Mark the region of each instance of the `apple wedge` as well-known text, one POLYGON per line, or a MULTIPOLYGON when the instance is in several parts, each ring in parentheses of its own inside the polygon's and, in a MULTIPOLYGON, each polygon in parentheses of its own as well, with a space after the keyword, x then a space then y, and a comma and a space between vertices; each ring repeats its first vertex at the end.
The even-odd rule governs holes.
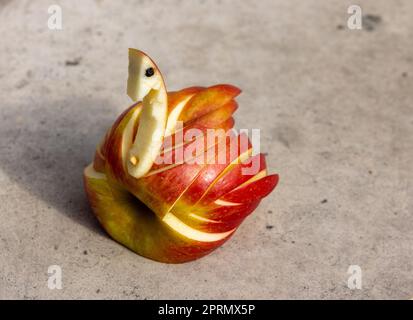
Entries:
POLYGON ((129 49, 129 74, 127 88, 127 92, 130 98, 134 101, 143 100, 138 130, 133 144, 130 148, 127 157, 127 165, 128 173, 137 179, 145 175, 151 168, 158 154, 161 147, 167 124, 168 108, 168 103, 167 94, 163 78, 155 63, 144 53, 134 49, 129 49))
POLYGON ((175 132, 177 123, 179 118, 182 111, 185 107, 188 101, 196 94, 205 88, 199 87, 190 87, 177 92, 172 92, 168 93, 168 118, 166 127, 165 132, 165 136, 171 135, 175 132))
POLYGON ((217 109, 222 106, 229 102, 242 92, 240 89, 234 86, 226 84, 222 84, 220 85, 212 86, 202 91, 189 100, 185 109, 180 115, 179 120, 186 122, 201 117, 206 114, 217 109))
POLYGON ((238 189, 232 191, 221 197, 221 201, 222 200, 230 202, 244 203, 257 200, 255 199, 260 199, 268 195, 275 187, 278 183, 279 178, 277 174, 266 176, 258 180, 252 182, 238 189))
POLYGON ((232 117, 233 113, 237 110, 238 104, 233 100, 232 100, 220 107, 200 117, 190 121, 186 121, 184 128, 197 127, 215 128, 232 117))

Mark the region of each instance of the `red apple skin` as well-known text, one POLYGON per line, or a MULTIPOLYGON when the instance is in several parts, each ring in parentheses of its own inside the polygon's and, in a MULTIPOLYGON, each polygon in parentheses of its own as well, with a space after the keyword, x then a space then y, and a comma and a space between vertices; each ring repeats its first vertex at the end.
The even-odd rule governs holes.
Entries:
MULTIPOLYGON (((243 174, 242 171, 244 168, 248 168, 251 164, 238 163, 240 164, 235 164, 231 170, 217 181, 200 200, 199 204, 205 206, 219 198, 225 194, 231 191, 254 176, 256 174, 243 174)), ((260 161, 257 173, 263 170, 266 170, 265 156, 261 154, 249 158, 250 161, 260 161)))
MULTIPOLYGON (((251 143, 245 146, 241 146, 238 150, 237 154, 230 154, 230 145, 235 141, 240 145, 241 136, 235 136, 226 140, 225 151, 227 152, 226 155, 225 163, 219 163, 218 154, 220 153, 216 151, 215 163, 209 165, 202 168, 202 170, 196 179, 182 195, 179 201, 176 205, 178 208, 182 205, 185 206, 190 207, 196 204, 202 197, 209 187, 213 187, 212 183, 216 183, 221 180, 217 178, 228 166, 229 168, 231 162, 235 160, 242 153, 247 151, 251 147, 251 143), (216 178, 218 180, 215 182, 216 178)), ((233 178, 238 181, 244 177, 240 175, 233 178)), ((241 183, 235 183, 237 187, 241 183)), ((215 200, 219 197, 217 197, 212 200, 215 200)), ((226 174, 224 177, 228 175, 226 174)))
POLYGON ((226 84, 222 84, 213 86, 201 91, 190 99, 187 104, 179 119, 185 122, 201 117, 215 110, 229 102, 234 98, 241 93, 240 89, 234 86, 226 84))
POLYGON ((213 204, 205 207, 201 207, 201 206, 194 211, 196 214, 198 211, 203 212, 208 212, 203 217, 210 219, 224 222, 236 219, 240 219, 244 218, 251 213, 259 206, 260 200, 250 202, 246 203, 242 203, 237 206, 224 206, 222 205, 218 206, 213 204))
MULTIPOLYGON (((166 137, 163 145, 161 151, 168 150, 176 146, 181 146, 182 142, 187 143, 196 139, 202 135, 206 137, 209 129, 220 129, 226 132, 233 128, 235 122, 231 115, 231 117, 226 118, 222 121, 218 121, 212 124, 211 122, 203 121, 201 116, 199 124, 197 119, 188 123, 185 123, 185 127, 177 131, 173 134, 166 137)), ((236 109, 232 109, 231 111, 236 109)))
POLYGON ((174 214, 178 217, 185 223, 198 230, 206 232, 226 232, 238 227, 246 217, 256 209, 260 202, 261 201, 257 201, 233 206, 219 206, 214 209, 206 207, 188 208, 185 210, 182 206, 180 212, 179 209, 174 209, 174 214), (187 213, 191 213, 208 220, 200 220, 187 213))
MULTIPOLYGON (((169 263, 180 263, 195 260, 209 253, 221 245, 231 237, 242 222, 259 204, 262 197, 268 195, 278 182, 278 175, 267 176, 237 189, 236 188, 250 179, 254 175, 242 175, 242 168, 250 165, 241 163, 229 165, 235 158, 229 152, 230 138, 226 138, 225 144, 227 152, 224 164, 193 164, 185 163, 176 165, 154 164, 149 173, 144 177, 137 179, 128 174, 122 152, 123 134, 134 113, 141 107, 141 103, 136 103, 123 112, 115 122, 96 151, 93 167, 97 173, 102 173, 99 177, 87 175, 85 169, 84 180, 85 188, 94 213, 101 224, 112 238, 140 255, 158 261, 169 263), (169 211, 190 228, 206 233, 217 234, 229 232, 218 241, 200 241, 194 240, 172 229, 163 219, 169 211), (216 204, 216 199, 238 204, 236 205, 216 204)), ((221 128, 228 130, 234 126, 233 113, 238 108, 234 99, 241 91, 232 85, 218 85, 209 88, 193 87, 176 92, 168 93, 168 109, 170 113, 181 101, 188 100, 179 118, 184 124, 184 132, 193 128, 201 130, 204 134, 208 128, 221 128)), ((165 152, 175 153, 190 147, 192 142, 180 147, 173 141, 172 148, 165 152)), ((265 156, 257 155, 253 157, 259 160, 259 171, 266 170, 265 156)), ((248 141, 248 145, 240 147, 238 154, 246 151, 252 146, 248 141)), ((139 125, 139 115, 133 126, 134 137, 139 125)), ((203 143, 204 153, 200 156, 205 158, 208 150, 203 143)), ((222 145, 218 144, 213 147, 216 151, 222 145)))
POLYGON ((234 100, 230 100, 230 101, 214 110, 202 116, 196 118, 192 120, 186 122, 186 126, 199 127, 199 126, 209 128, 217 128, 217 126, 228 119, 232 117, 232 115, 238 108, 238 104, 234 100))
POLYGON ((244 203, 250 202, 267 196, 277 185, 280 177, 276 174, 270 175, 256 181, 246 186, 236 190, 232 191, 221 197, 222 200, 231 202, 244 203))
POLYGON ((94 169, 98 172, 103 173, 105 172, 105 165, 106 161, 104 157, 101 152, 100 147, 98 147, 95 152, 95 156, 94 158, 93 165, 94 169))
MULTIPOLYGON (((181 139, 174 135, 170 142, 164 144, 163 149, 161 149, 160 154, 150 170, 150 172, 159 170, 166 167, 170 167, 171 163, 174 164, 180 163, 179 160, 183 160, 181 155, 185 154, 185 152, 198 149, 201 150, 207 150, 220 142, 222 140, 216 139, 215 144, 208 145, 208 142, 206 138, 207 134, 207 130, 212 128, 201 127, 197 127, 198 131, 196 136, 187 138, 191 138, 189 141, 185 140, 179 141, 175 141, 181 139), (168 159, 168 163, 163 163, 161 159, 168 159)), ((219 124, 216 128, 217 129, 223 130, 223 132, 228 132, 233 126, 234 122, 235 121, 231 118, 219 124)), ((189 127, 182 130, 183 138, 189 129, 194 129, 189 127)), ((190 160, 189 158, 184 160, 190 160)))
POLYGON ((181 91, 168 92, 168 112, 170 113, 181 101, 185 100, 190 97, 191 97, 205 89, 204 87, 200 87, 194 86, 195 87, 190 87, 180 90, 181 91))

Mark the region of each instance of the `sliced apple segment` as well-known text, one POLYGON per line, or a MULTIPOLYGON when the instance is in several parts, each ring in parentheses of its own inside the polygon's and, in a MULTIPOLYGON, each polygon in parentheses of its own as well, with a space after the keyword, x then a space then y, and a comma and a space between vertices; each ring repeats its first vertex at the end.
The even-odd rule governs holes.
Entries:
POLYGON ((175 92, 168 92, 168 119, 166 128, 165 132, 165 136, 173 134, 180 115, 187 103, 193 96, 204 89, 203 87, 191 87, 175 92))
POLYGON ((229 231, 220 233, 209 233, 197 230, 189 226, 183 222, 174 215, 172 213, 168 212, 162 220, 165 223, 176 232, 185 237, 195 241, 204 242, 213 242, 222 240, 226 238, 230 235, 236 230, 235 228, 229 231))
POLYGON ((191 95, 178 103, 169 113, 169 114, 165 131, 165 136, 170 135, 175 131, 175 128, 177 124, 179 116, 188 101, 191 97, 191 95))
POLYGON ((129 74, 127 90, 129 96, 135 101, 143 99, 139 125, 134 142, 129 151, 127 157, 127 168, 130 175, 137 179, 145 175, 150 169, 160 150, 164 136, 167 122, 168 106, 168 100, 164 82, 161 74, 154 62, 145 54, 139 50, 129 49, 129 74))
POLYGON ((241 184, 237 187, 232 190, 234 191, 243 187, 244 187, 249 184, 253 182, 261 179, 267 176, 267 171, 268 170, 264 169, 262 170, 251 178, 241 184))
POLYGON ((93 166, 96 171, 100 172, 104 172, 105 168, 105 165, 106 161, 104 157, 101 152, 101 148, 98 147, 95 152, 95 158, 94 156, 93 166))
POLYGON ((105 156, 106 163, 105 168, 106 174, 121 183, 125 183, 129 179, 134 179, 128 173, 126 169, 127 154, 125 145, 130 145, 133 140, 129 133, 125 135, 125 128, 132 125, 134 121, 130 119, 137 115, 135 110, 139 108, 139 104, 134 104, 120 115, 111 128, 110 133, 104 146, 104 153, 101 154, 105 156), (126 138, 127 135, 130 138, 126 138), (130 141, 127 143, 124 141, 130 141))
POLYGON ((206 131, 200 129, 200 132, 193 140, 180 142, 177 147, 173 146, 174 147, 161 151, 150 171, 146 176, 147 176, 173 168, 184 163, 190 164, 193 163, 200 163, 207 164, 211 163, 210 159, 214 158, 218 154, 216 150, 226 144, 233 135, 231 132, 230 136, 226 134, 227 130, 223 128, 222 129, 223 134, 217 135, 213 142, 207 140, 206 135, 206 131))
MULTIPOLYGON (((181 148, 185 145, 194 142, 197 138, 204 139, 206 149, 207 145, 207 137, 208 131, 212 128, 196 125, 198 124, 192 125, 192 124, 180 130, 175 131, 170 135, 165 137, 163 145, 161 149, 161 155, 174 150, 174 149, 181 148)), ((234 124, 234 118, 230 118, 220 123, 212 129, 220 130, 226 134, 229 130, 233 128, 234 124)))
POLYGON ((225 121, 232 117, 233 113, 237 110, 238 104, 234 100, 230 100, 229 102, 218 108, 200 117, 185 123, 185 127, 193 127, 200 126, 208 128, 216 128, 220 124, 225 121))
POLYGON ((240 137, 232 135, 224 135, 225 139, 218 137, 213 145, 206 150, 206 155, 207 165, 203 167, 200 173, 187 189, 176 202, 175 205, 179 208, 182 206, 193 205, 201 198, 204 193, 214 181, 215 178, 221 174, 230 164, 238 159, 235 155, 231 155, 230 150, 231 143, 240 137))
POLYGON ((204 218, 198 214, 194 214, 190 213, 189 215, 184 216, 180 215, 184 218, 178 218, 178 215, 173 214, 185 224, 194 229, 211 234, 223 233, 227 232, 232 231, 237 228, 240 224, 245 218, 240 218, 228 219, 224 221, 217 221, 212 219, 204 218))
POLYGON ((241 90, 235 86, 224 84, 220 84, 208 88, 200 92, 190 99, 185 109, 181 114, 180 119, 185 122, 193 120, 219 108, 227 103, 239 94, 240 94, 241 90))
POLYGON ((124 167, 125 168, 127 167, 128 155, 128 153, 133 144, 135 136, 135 129, 138 118, 142 110, 142 104, 138 104, 134 110, 133 109, 132 114, 125 127, 122 133, 122 139, 121 150, 124 167))
MULTIPOLYGON (((253 150, 251 145, 248 141, 248 145, 243 145, 240 143, 243 139, 243 135, 239 135, 237 138, 237 152, 231 154, 231 150, 226 150, 228 154, 226 164, 222 165, 218 165, 219 170, 215 170, 214 174, 209 171, 215 169, 215 165, 211 165, 206 168, 206 176, 210 179, 204 179, 204 182, 200 181, 196 184, 194 184, 194 188, 197 188, 200 192, 203 188, 202 193, 194 203, 194 205, 201 203, 206 203, 216 199, 220 196, 219 195, 212 197, 210 192, 220 180, 235 168, 236 166, 241 164, 251 156, 253 150), (206 196, 208 198, 206 202, 205 201, 206 196)), ((230 182, 237 183, 242 176, 237 176, 230 182)), ((193 202, 195 197, 191 197, 193 202)))
POLYGON ((219 221, 222 222, 235 219, 239 219, 244 218, 252 212, 259 204, 261 200, 253 201, 236 205, 216 206, 215 203, 207 207, 201 208, 197 208, 193 213, 203 217, 207 219, 211 219, 215 221, 219 221))
POLYGON ((195 229, 202 231, 215 233, 228 231, 238 227, 242 222, 258 205, 260 201, 256 201, 234 206, 229 206, 213 208, 203 207, 205 208, 198 207, 192 209, 194 210, 181 208, 180 210, 185 210, 183 211, 172 211, 173 214, 184 223, 195 229))
MULTIPOLYGON (((220 176, 208 190, 199 203, 201 206, 207 205, 211 202, 214 201, 229 192, 233 191, 241 185, 245 185, 247 181, 254 182, 253 178, 258 179, 266 176, 266 168, 265 157, 262 153, 254 156, 250 157, 244 161, 245 157, 240 162, 233 164, 220 176), (255 174, 255 167, 251 174, 249 173, 245 173, 243 169, 250 169, 252 165, 257 167, 257 171, 261 174, 255 174)), ((249 153, 245 156, 250 156, 252 152, 251 148, 249 153)))
POLYGON ((188 97, 191 97, 205 89, 204 87, 194 86, 195 87, 190 87, 177 91, 172 91, 168 92, 168 113, 170 113, 180 102, 184 100, 188 97))
POLYGON ((137 133, 134 144, 129 150, 127 166, 129 174, 136 178, 139 178, 145 175, 151 168, 159 152, 162 145, 167 117, 167 102, 166 93, 158 90, 152 90, 144 99, 137 133))
POLYGON ((253 182, 248 184, 243 187, 230 192, 220 198, 225 201, 236 202, 244 203, 254 201, 262 198, 266 196, 274 189, 278 182, 279 178, 277 174, 273 174, 265 177, 253 182))

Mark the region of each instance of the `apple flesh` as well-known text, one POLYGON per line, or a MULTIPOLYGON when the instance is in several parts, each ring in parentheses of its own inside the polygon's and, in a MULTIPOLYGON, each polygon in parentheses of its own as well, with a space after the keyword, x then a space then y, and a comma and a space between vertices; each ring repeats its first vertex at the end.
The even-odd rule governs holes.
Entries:
POLYGON ((143 176, 149 171, 157 156, 161 147, 167 124, 168 108, 167 94, 162 76, 156 65, 147 55, 140 51, 133 49, 129 49, 129 75, 127 88, 127 92, 133 101, 137 101, 143 99, 140 123, 133 143, 128 152, 127 170, 130 175, 137 179, 143 176))

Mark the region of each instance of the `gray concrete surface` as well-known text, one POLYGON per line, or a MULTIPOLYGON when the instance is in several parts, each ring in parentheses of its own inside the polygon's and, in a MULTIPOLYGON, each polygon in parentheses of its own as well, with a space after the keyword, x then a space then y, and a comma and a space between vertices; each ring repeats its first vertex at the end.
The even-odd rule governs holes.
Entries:
POLYGON ((374 15, 372 20, 367 17, 364 31, 351 31, 346 27, 348 1, 103 1, 3 1, 0 8, 0 299, 116 298, 139 299, 150 298, 260 298, 407 299, 413 297, 413 89, 413 37, 413 1, 362 1, 363 14, 374 15), (261 147, 267 152, 270 168, 281 175, 281 184, 245 222, 231 241, 206 258, 184 265, 165 265, 142 258, 114 242, 104 234, 93 217, 86 201, 81 180, 82 169, 91 161, 95 146, 106 128, 129 103, 125 93, 128 46, 143 49, 157 61, 166 78, 169 89, 178 89, 186 86, 231 83, 243 88, 237 117, 237 128, 261 128, 261 147), (48 5, 58 3, 63 8, 63 31, 50 31, 47 27, 48 5), (54 264, 61 265, 63 272, 63 290, 50 290, 47 286, 47 267, 54 264), (359 265, 362 270, 362 290, 350 290, 347 286, 349 265, 359 265))

